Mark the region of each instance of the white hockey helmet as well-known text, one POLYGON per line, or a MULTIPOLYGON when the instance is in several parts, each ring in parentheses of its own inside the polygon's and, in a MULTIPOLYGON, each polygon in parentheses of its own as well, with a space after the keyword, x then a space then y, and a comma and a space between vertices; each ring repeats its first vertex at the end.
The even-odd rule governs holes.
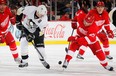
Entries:
POLYGON ((37 13, 40 15, 46 15, 47 13, 47 7, 46 9, 45 5, 39 5, 37 8, 37 13))

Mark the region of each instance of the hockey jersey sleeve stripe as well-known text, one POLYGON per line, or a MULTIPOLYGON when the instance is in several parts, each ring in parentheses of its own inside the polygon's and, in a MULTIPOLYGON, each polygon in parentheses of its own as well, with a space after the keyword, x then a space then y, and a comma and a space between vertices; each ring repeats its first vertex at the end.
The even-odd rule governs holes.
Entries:
POLYGON ((110 24, 104 24, 104 26, 110 26, 110 24))

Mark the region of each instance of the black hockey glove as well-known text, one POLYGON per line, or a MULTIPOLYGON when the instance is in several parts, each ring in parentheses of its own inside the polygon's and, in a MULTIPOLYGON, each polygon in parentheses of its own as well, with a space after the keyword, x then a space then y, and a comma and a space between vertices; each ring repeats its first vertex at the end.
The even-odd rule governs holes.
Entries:
POLYGON ((31 41, 35 39, 35 36, 32 34, 28 34, 26 37, 26 38, 28 42, 33 42, 31 41))
POLYGON ((18 23, 16 23, 16 25, 17 29, 22 30, 24 27, 22 23, 20 22, 18 23))

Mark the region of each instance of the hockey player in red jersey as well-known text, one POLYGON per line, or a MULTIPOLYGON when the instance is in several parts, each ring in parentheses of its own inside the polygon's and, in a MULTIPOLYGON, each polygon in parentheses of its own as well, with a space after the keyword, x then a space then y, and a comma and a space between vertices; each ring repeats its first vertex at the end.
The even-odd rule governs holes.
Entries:
MULTIPOLYGON (((88 13, 93 14, 95 17, 95 22, 98 27, 98 31, 97 36, 99 40, 100 40, 103 45, 104 51, 107 59, 111 59, 110 60, 114 58, 110 56, 109 42, 108 37, 110 38, 114 38, 114 36, 113 32, 110 28, 110 23, 109 19, 108 12, 106 11, 104 6, 105 6, 103 1, 98 1, 95 9, 90 10, 88 13), (105 28, 105 30, 102 29, 105 28)), ((84 46, 82 47, 81 47, 78 56, 77 54, 77 58, 85 59, 81 56, 84 54, 84 53, 86 49, 86 47, 84 46)))
POLYGON ((19 57, 19 56, 16 45, 15 41, 10 31, 9 30, 10 25, 9 22, 12 22, 10 23, 14 25, 16 20, 15 17, 11 12, 9 8, 8 8, 6 4, 6 0, 0 0, 0 43, 5 43, 3 42, 7 43, 5 44, 9 46, 10 50, 15 61, 15 62, 19 63, 19 66, 24 64, 20 58, 19 57))
POLYGON ((85 45, 83 46, 88 46, 92 51, 95 56, 99 59, 101 65, 106 69, 110 71, 114 70, 112 69, 114 68, 109 66, 107 61, 106 60, 105 54, 104 53, 101 48, 99 41, 98 42, 96 38, 97 34, 98 28, 95 23, 94 20, 94 16, 91 14, 87 14, 86 16, 80 19, 80 21, 78 21, 79 25, 77 28, 77 25, 72 24, 72 28, 77 30, 77 35, 75 36, 70 36, 68 39, 68 40, 70 43, 68 51, 65 57, 65 59, 62 67, 64 68, 68 68, 67 67, 75 52, 77 50, 81 47, 79 46, 85 45))
MULTIPOLYGON (((76 25, 78 21, 79 23, 85 16, 88 12, 88 10, 86 2, 82 2, 81 6, 80 4, 80 9, 76 12, 75 16, 72 21, 72 25, 76 25)), ((79 51, 79 55, 78 53, 77 58, 81 59, 85 59, 80 55, 82 55, 84 54, 83 51, 79 51)), ((81 48, 85 48, 86 50, 86 46, 83 46, 83 45, 78 49, 81 50, 81 48)))

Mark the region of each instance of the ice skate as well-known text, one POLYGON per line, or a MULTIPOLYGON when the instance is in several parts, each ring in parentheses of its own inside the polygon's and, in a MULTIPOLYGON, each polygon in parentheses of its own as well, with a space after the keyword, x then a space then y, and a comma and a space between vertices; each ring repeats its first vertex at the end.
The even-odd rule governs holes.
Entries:
POLYGON ((45 68, 50 69, 50 66, 45 60, 41 59, 40 60, 44 66, 45 68))
POLYGON ((113 58, 112 56, 108 55, 105 57, 110 60, 114 59, 113 58))
POLYGON ((79 54, 78 53, 76 58, 79 59, 84 60, 84 57, 83 57, 79 54))
POLYGON ((24 62, 23 61, 21 58, 15 58, 15 60, 14 58, 15 62, 19 64, 19 67, 24 68, 22 67, 27 67, 28 65, 28 63, 24 62))
POLYGON ((67 60, 65 60, 62 66, 62 67, 66 69, 69 63, 67 60))
POLYGON ((103 67, 109 71, 114 71, 114 68, 110 66, 105 66, 107 67, 103 67))
POLYGON ((27 67, 28 67, 28 63, 24 62, 22 62, 19 66, 20 68, 27 67))

